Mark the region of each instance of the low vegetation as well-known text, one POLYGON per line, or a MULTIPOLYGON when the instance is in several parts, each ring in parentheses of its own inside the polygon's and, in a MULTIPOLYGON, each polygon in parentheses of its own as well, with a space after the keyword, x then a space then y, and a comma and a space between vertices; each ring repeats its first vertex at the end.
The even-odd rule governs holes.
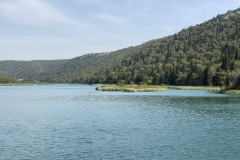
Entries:
POLYGON ((167 91, 168 89, 187 90, 205 90, 214 92, 222 94, 239 95, 240 95, 240 90, 230 90, 222 87, 208 86, 168 86, 162 85, 164 86, 158 85, 120 85, 113 85, 109 84, 111 85, 96 85, 96 90, 101 91, 113 91, 132 92, 150 92, 167 91))
POLYGON ((190 90, 204 90, 216 92, 219 92, 223 90, 224 89, 220 87, 208 86, 174 86, 156 85, 101 85, 96 87, 96 90, 101 91, 116 91, 133 92, 149 92, 162 91, 166 91, 169 89, 190 90))
POLYGON ((117 85, 103 85, 95 88, 97 89, 95 90, 102 91, 115 91, 132 92, 150 92, 163 91, 167 91, 167 88, 161 86, 153 85, 119 85, 121 86, 117 85))
POLYGON ((223 89, 222 87, 212 86, 165 86, 169 89, 173 89, 186 90, 205 90, 210 91, 219 92, 223 89))

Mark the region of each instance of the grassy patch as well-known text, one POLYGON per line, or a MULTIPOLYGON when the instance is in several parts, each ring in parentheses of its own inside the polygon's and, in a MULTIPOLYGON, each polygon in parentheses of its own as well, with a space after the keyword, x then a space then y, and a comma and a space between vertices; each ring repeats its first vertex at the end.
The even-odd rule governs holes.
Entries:
POLYGON ((113 85, 109 84, 111 85, 101 85, 96 87, 96 90, 101 91, 115 91, 132 92, 151 92, 162 91, 166 91, 169 89, 186 90, 204 90, 216 92, 218 93, 222 91, 223 90, 221 87, 211 86, 170 86, 152 85, 122 85, 124 86, 113 85))
POLYGON ((121 86, 113 85, 102 85, 104 86, 96 87, 96 90, 101 91, 115 91, 132 92, 150 92, 163 91, 167 91, 167 88, 166 87, 151 85, 125 85, 121 86))
POLYGON ((202 90, 213 91, 218 92, 223 89, 219 88, 221 87, 211 86, 165 86, 169 89, 173 89, 184 90, 202 90))

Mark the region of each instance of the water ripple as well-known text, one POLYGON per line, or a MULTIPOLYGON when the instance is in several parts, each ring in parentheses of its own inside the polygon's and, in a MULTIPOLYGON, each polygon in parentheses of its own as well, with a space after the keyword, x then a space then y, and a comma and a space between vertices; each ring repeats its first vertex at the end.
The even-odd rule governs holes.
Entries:
POLYGON ((98 92, 93 86, 71 85, 55 85, 53 86, 38 86, 4 87, 0 89, 0 159, 116 159, 239 159, 240 155, 240 124, 240 99, 236 96, 230 96, 218 95, 204 91, 174 91, 146 93, 98 92))

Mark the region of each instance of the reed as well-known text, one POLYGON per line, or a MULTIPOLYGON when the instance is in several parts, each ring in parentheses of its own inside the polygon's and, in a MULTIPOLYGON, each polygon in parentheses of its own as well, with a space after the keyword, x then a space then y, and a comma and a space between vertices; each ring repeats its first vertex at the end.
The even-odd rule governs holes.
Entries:
POLYGON ((115 91, 132 92, 152 92, 163 91, 167 91, 167 88, 161 86, 149 85, 125 85, 121 86, 113 85, 103 85, 95 88, 97 89, 95 90, 102 91, 115 91))
POLYGON ((215 86, 165 86, 169 89, 173 89, 184 90, 203 90, 214 91, 219 92, 217 91, 223 90, 219 87, 215 86))

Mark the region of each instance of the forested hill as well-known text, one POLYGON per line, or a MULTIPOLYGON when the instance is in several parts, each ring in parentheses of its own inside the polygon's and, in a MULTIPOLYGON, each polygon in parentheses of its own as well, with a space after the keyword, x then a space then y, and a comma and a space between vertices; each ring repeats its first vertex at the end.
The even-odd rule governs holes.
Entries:
POLYGON ((40 81, 80 83, 116 83, 120 80, 124 80, 127 83, 135 83, 183 85, 225 85, 230 86, 235 84, 238 80, 240 76, 240 9, 229 11, 226 14, 218 15, 210 20, 198 25, 187 28, 174 35, 163 38, 150 41, 138 46, 119 50, 114 52, 94 54, 89 54, 68 60, 50 61, 31 61, 27 62, 9 61, 0 61, 0 71, 15 77, 31 81, 35 80, 40 81))
MULTIPOLYGON (((29 82, 40 81, 41 77, 41 76, 45 76, 47 74, 57 74, 58 68, 68 60, 50 60, 52 61, 44 60, 24 61, 14 61, 10 60, 12 61, 0 61, 0 72, 4 73, 22 80, 25 81, 29 82)), ((43 81, 48 81, 51 79, 47 79, 47 78, 43 81)))

